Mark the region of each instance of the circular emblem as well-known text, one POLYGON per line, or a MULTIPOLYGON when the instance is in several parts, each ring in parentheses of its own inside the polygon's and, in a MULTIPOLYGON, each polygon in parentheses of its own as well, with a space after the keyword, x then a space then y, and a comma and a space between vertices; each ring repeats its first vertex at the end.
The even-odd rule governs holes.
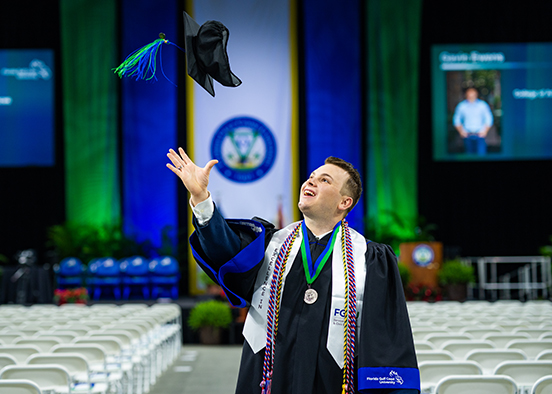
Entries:
POLYGON ((422 244, 415 247, 412 253, 412 258, 415 264, 422 267, 426 267, 432 263, 434 259, 434 252, 430 245, 422 244))
POLYGON ((226 178, 233 181, 243 183, 252 182, 261 178, 267 174, 273 166, 276 156, 276 142, 268 127, 258 120, 250 117, 236 117, 222 124, 216 132, 211 143, 211 156, 218 160, 217 170, 226 178))
POLYGON ((312 304, 316 301, 318 297, 318 293, 314 289, 310 288, 306 290, 304 296, 304 302, 310 305, 311 304, 312 304))

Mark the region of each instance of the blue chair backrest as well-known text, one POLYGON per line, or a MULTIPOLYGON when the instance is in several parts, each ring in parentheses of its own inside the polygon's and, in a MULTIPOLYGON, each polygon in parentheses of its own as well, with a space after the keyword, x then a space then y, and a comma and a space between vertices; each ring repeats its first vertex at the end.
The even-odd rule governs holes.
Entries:
POLYGON ((119 276, 120 272, 119 265, 115 259, 111 258, 100 258, 98 259, 94 259, 90 261, 89 266, 88 272, 97 276, 119 276))
POLYGON ((167 256, 161 257, 151 260, 149 264, 149 268, 150 272, 156 275, 168 276, 177 275, 179 272, 179 267, 178 263, 174 258, 167 256))
POLYGON ((77 258, 72 257, 68 257, 61 261, 58 273, 61 276, 65 276, 69 277, 74 276, 80 276, 82 273, 82 262, 77 258))
POLYGON ((150 273, 149 272, 148 261, 144 258, 140 256, 134 256, 134 257, 123 259, 120 263, 120 271, 128 276, 144 276, 150 273))

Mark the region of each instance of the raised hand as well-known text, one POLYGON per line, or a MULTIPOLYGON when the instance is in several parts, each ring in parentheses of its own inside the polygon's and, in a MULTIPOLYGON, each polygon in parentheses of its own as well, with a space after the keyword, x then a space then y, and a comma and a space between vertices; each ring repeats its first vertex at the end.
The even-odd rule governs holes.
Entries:
POLYGON ((218 163, 218 160, 211 160, 203 168, 199 167, 191 161, 183 149, 179 148, 179 154, 172 149, 170 149, 167 156, 173 164, 167 163, 167 167, 181 179, 184 185, 191 195, 191 201, 194 206, 203 201, 209 197, 209 193, 207 189, 209 182, 209 174, 214 165, 218 163))

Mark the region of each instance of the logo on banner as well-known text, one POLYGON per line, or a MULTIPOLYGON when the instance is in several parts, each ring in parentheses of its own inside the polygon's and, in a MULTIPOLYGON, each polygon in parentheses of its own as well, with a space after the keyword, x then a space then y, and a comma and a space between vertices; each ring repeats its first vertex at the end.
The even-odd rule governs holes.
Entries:
POLYGON ((52 77, 52 72, 45 62, 37 59, 33 59, 30 63, 28 68, 4 68, 0 69, 0 75, 7 76, 14 76, 18 80, 37 80, 39 79, 48 80, 52 77))
POLYGON ((415 264, 422 267, 426 267, 432 263, 434 259, 434 253, 433 249, 429 246, 424 244, 422 244, 415 247, 412 253, 412 258, 415 264))
POLYGON ((258 120, 250 117, 236 117, 224 123, 216 132, 211 143, 211 156, 219 161, 216 168, 227 179, 242 183, 252 182, 261 178, 269 172, 275 162, 276 154, 276 142, 274 136, 265 124, 258 120))

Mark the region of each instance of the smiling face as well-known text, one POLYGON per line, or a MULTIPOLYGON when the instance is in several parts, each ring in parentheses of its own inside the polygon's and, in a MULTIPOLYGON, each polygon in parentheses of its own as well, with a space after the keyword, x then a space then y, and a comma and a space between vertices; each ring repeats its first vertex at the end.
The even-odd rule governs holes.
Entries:
POLYGON ((312 172, 308 180, 304 182, 301 188, 300 197, 298 207, 305 216, 314 219, 335 219, 339 220, 345 215, 346 211, 352 204, 352 198, 348 196, 342 195, 343 186, 349 177, 348 173, 339 167, 331 164, 325 164, 312 172))
POLYGON ((466 92, 466 97, 467 101, 472 102, 474 102, 478 97, 478 92, 477 90, 473 88, 469 88, 466 92))

